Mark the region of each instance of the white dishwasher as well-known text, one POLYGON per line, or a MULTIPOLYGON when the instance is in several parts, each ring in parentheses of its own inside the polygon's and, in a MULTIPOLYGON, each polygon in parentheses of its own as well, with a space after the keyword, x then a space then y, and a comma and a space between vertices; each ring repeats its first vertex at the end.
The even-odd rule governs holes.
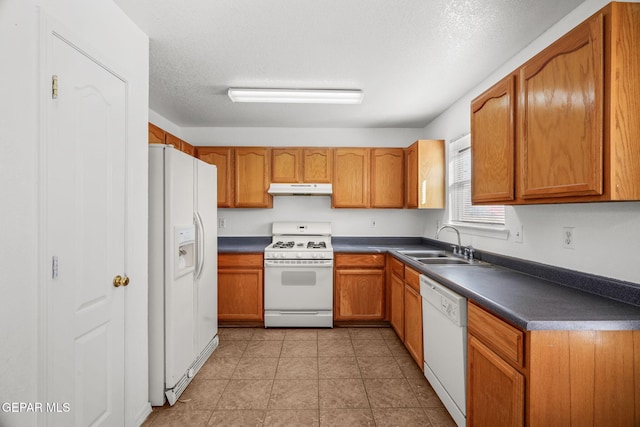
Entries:
POLYGON ((423 335, 424 365, 424 374, 459 427, 466 425, 466 393, 467 331, 467 311, 466 298, 453 292, 425 275, 420 275, 420 291, 422 298, 423 335))

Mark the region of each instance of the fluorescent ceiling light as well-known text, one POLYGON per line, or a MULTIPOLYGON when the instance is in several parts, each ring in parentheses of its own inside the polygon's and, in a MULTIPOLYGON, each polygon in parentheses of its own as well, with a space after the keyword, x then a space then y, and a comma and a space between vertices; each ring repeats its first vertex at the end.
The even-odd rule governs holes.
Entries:
POLYGON ((321 90, 311 89, 307 90, 289 89, 259 89, 237 88, 229 88, 228 93, 229 98, 234 102, 282 103, 310 103, 333 104, 361 104, 364 93, 360 90, 321 90))

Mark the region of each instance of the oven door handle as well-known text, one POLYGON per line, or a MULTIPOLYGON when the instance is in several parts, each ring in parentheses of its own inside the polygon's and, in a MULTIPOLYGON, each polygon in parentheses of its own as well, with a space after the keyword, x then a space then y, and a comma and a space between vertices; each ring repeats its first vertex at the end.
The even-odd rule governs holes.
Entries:
POLYGON ((279 311, 279 314, 284 315, 317 315, 320 313, 317 311, 279 311))
POLYGON ((283 269, 300 268, 314 269, 321 268, 333 268, 333 263, 330 259, 329 262, 323 263, 311 263, 307 264, 303 263, 299 264, 291 264, 281 263, 276 260, 264 260, 264 266, 271 268, 279 268, 283 269))

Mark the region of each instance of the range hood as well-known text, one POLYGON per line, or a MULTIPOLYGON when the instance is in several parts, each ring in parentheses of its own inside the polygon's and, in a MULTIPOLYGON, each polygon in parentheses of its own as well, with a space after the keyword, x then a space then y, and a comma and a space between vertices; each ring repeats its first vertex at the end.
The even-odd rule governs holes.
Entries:
POLYGON ((326 183, 272 183, 269 188, 268 193, 272 195, 332 195, 332 184, 326 183))

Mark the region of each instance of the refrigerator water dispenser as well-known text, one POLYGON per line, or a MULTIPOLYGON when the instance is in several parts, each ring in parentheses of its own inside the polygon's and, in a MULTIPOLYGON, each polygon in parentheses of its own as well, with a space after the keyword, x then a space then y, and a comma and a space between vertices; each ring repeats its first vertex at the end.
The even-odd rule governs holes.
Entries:
POLYGON ((195 249, 195 228, 192 224, 188 226, 178 227, 174 227, 174 249, 173 253, 174 261, 174 277, 177 278, 194 271, 196 258, 195 249))

